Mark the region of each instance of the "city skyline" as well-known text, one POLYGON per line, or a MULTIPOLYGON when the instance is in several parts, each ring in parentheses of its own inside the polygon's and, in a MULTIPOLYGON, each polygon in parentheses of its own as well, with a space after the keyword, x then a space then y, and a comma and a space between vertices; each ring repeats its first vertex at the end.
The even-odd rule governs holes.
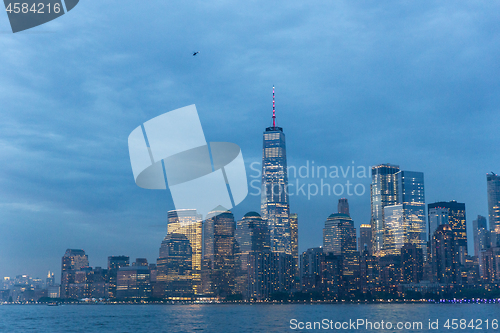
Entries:
MULTIPOLYGON (((403 245, 412 244, 420 250, 424 260, 434 249, 434 233, 438 228, 442 233, 441 225, 445 224, 453 234, 457 249, 457 260, 464 266, 466 261, 465 256, 473 253, 477 256, 477 248, 486 249, 494 245, 494 232, 486 229, 486 222, 482 222, 484 232, 481 241, 477 234, 480 230, 473 229, 473 235, 467 235, 465 212, 465 204, 454 201, 425 203, 424 178, 423 172, 403 171, 398 165, 390 164, 373 165, 370 173, 372 181, 371 188, 372 223, 368 226, 372 229, 371 251, 379 256, 390 256, 402 253, 403 245), (377 253, 377 218, 382 210, 380 248, 377 253), (424 213, 427 204, 427 222, 424 213), (469 237, 472 245, 467 246, 469 237), (474 252, 470 252, 470 247, 474 247, 474 252)), ((270 252, 293 254, 297 272, 299 268, 297 243, 291 235, 295 232, 297 239, 298 215, 290 213, 288 202, 288 184, 285 141, 282 127, 276 127, 274 87, 273 88, 273 125, 264 132, 262 181, 261 210, 268 227, 270 252), (273 230, 277 224, 274 220, 277 215, 286 222, 286 229, 282 221, 278 223, 279 234, 287 237, 282 240, 273 241, 273 230)), ((206 261, 212 262, 217 251, 216 236, 222 229, 213 224, 219 219, 233 222, 231 238, 237 245, 236 221, 232 212, 220 206, 213 209, 204 220, 196 209, 182 209, 169 211, 167 215, 167 233, 160 249, 159 263, 168 240, 181 236, 188 242, 191 255, 190 283, 195 294, 199 294, 207 288, 203 286, 202 269, 206 261), (224 216, 231 216, 230 221, 224 216)), ((339 198, 337 205, 337 213, 333 213, 327 218, 323 232, 323 252, 345 256, 344 250, 362 252, 361 243, 363 237, 361 229, 364 224, 356 227, 350 215, 348 198, 339 198)), ((88 257, 83 250, 74 250, 68 249, 63 259, 61 274, 61 282, 75 280, 74 276, 63 274, 67 265, 78 266, 82 260, 89 266, 88 257), (69 254, 78 258, 83 255, 83 259, 78 259, 65 264, 64 258, 69 254)), ((496 173, 487 173, 489 217, 494 219, 500 190, 496 173)), ((242 218, 257 216, 261 216, 251 210, 242 218)), ((110 267, 110 258, 124 258, 124 255, 108 257, 108 267, 110 267)), ((496 220, 490 220, 489 226, 495 228, 496 220)), ((68 295, 69 291, 62 288, 61 295, 68 295)), ((478 224, 479 216, 472 224, 474 229, 478 224)), ((239 245, 231 251, 233 256, 239 245)), ((229 255, 228 248, 223 253, 229 255)))
MULTIPOLYGON (((500 249, 496 243, 496 228, 487 231, 485 218, 480 216, 473 222, 475 257, 467 253, 465 225, 465 204, 454 201, 429 203, 429 225, 432 235, 426 244, 427 235, 421 229, 424 224, 424 175, 420 172, 401 171, 398 167, 383 171, 388 165, 375 166, 372 186, 372 208, 378 209, 373 202, 390 201, 379 196, 381 192, 397 197, 393 204, 384 206, 382 249, 377 248, 377 224, 365 225, 371 230, 365 235, 361 230, 359 239, 351 217, 348 200, 344 197, 338 200, 338 213, 329 215, 323 229, 323 246, 308 249, 302 253, 299 267, 296 260, 297 254, 288 253, 273 245, 270 229, 277 227, 272 215, 267 220, 254 212, 249 212, 237 223, 232 212, 220 206, 212 210, 205 219, 193 208, 169 211, 168 231, 161 245, 156 263, 148 263, 148 258, 137 258, 131 266, 129 256, 108 256, 108 268, 90 266, 88 256, 83 249, 67 249, 62 259, 61 284, 57 284, 53 273, 49 271, 46 281, 25 275, 3 279, 0 296, 3 302, 20 302, 55 299, 60 300, 154 301, 163 300, 180 301, 209 300, 225 301, 320 300, 331 301, 364 299, 368 301, 395 298, 414 299, 418 300, 482 295, 487 292, 495 296, 500 274, 500 249), (392 176, 389 180, 379 179, 380 174, 392 176), (365 245, 372 242, 371 252, 365 245)), ((489 187, 489 197, 497 197, 500 189, 489 187)), ((285 249, 295 242, 291 236, 285 249)), ((293 214, 294 226, 297 222, 297 215, 293 214)))
MULTIPOLYGON (((404 170, 416 170, 425 173, 426 202, 465 202, 470 243, 472 221, 479 215, 488 217, 486 173, 498 171, 500 156, 491 152, 500 144, 497 128, 499 85, 497 3, 354 3, 346 1, 308 5, 294 0, 275 5, 264 3, 177 4, 174 12, 168 3, 141 3, 145 15, 136 12, 135 3, 104 2, 79 4, 78 10, 26 33, 3 34, 0 40, 0 94, 3 118, 0 134, 2 153, 0 206, 4 215, 0 228, 0 276, 12 276, 23 273, 43 277, 50 269, 58 274, 61 252, 68 248, 84 248, 95 266, 107 266, 107 255, 126 254, 133 258, 156 258, 159 244, 166 234, 166 213, 175 208, 169 193, 137 189, 131 174, 126 137, 143 122, 167 111, 196 103, 208 142, 233 142, 241 147, 250 181, 254 173, 249 165, 262 161, 262 129, 272 125, 270 88, 275 84, 280 127, 286 128, 288 166, 316 165, 346 167, 396 163, 404 170), (151 31, 167 31, 161 39, 151 31), (193 50, 202 51, 194 58, 193 50)), ((289 197, 291 210, 299 216, 299 252, 321 244, 325 218, 336 211, 338 196, 294 196, 289 197)), ((366 186, 365 195, 348 197, 354 226, 370 223, 369 171, 366 178, 346 179, 366 186)), ((259 211, 260 197, 250 196, 232 211, 237 220, 248 211, 259 211)), ((6 15, 0 22, 1 31, 10 31, 6 15)), ((289 185, 297 180, 289 173, 289 185)))
MULTIPOLYGON (((201 262, 202 258, 201 251, 201 235, 204 231, 204 227, 202 227, 202 220, 204 224, 205 222, 200 214, 197 214, 196 209, 182 209, 178 210, 174 210, 167 212, 167 218, 166 225, 167 233, 166 237, 171 233, 179 233, 179 229, 183 224, 183 228, 190 231, 182 231, 181 234, 185 234, 191 242, 193 237, 196 237, 197 241, 198 246, 193 248, 193 270, 197 271, 194 267, 196 266, 199 272, 201 268, 201 262), (174 220, 178 219, 177 213, 183 214, 179 216, 181 216, 185 219, 187 218, 186 222, 176 224, 174 220), (198 227, 194 228, 198 230, 197 232, 191 231, 194 227, 195 223, 198 227), (177 228, 172 226, 179 224, 177 228), (196 234, 198 236, 193 236, 196 234)), ((421 177, 422 181, 420 184, 418 180, 416 184, 413 177, 413 182, 410 187, 412 193, 417 192, 422 194, 417 194, 417 197, 421 196, 421 201, 420 199, 419 205, 423 204, 422 200, 424 200, 423 187, 423 173, 419 172, 415 172, 405 171, 400 170, 398 165, 388 164, 382 164, 380 165, 376 165, 372 168, 370 173, 370 177, 372 177, 378 173, 372 171, 376 170, 380 170, 380 166, 381 167, 389 166, 391 168, 395 168, 393 172, 389 173, 394 177, 389 180, 391 184, 391 189, 393 186, 393 191, 391 195, 390 195, 392 199, 389 200, 389 205, 383 206, 383 208, 397 208, 402 205, 401 202, 405 202, 409 201, 412 202, 415 200, 411 199, 405 198, 403 181, 401 180, 405 172, 410 175, 414 177, 421 177), (422 176, 418 176, 420 173, 422 176)), ((426 239, 432 237, 431 228, 431 214, 436 208, 440 213, 441 206, 453 205, 457 205, 456 201, 450 200, 449 202, 445 202, 425 203, 428 207, 426 216, 428 215, 426 223, 426 239)), ((497 202, 494 200, 499 200, 495 196, 498 191, 498 185, 495 184, 494 190, 492 185, 490 185, 491 180, 498 180, 497 175, 493 173, 487 173, 488 189, 488 198, 493 197, 492 202, 497 202)), ((474 253, 475 246, 474 239, 475 241, 474 229, 472 229, 472 233, 467 233, 466 239, 461 241, 466 244, 471 243, 466 247, 471 255, 474 253)), ((337 205, 337 213, 332 213, 329 218, 335 215, 339 215, 339 211, 344 211, 349 212, 349 205, 346 198, 339 198, 337 205)), ((283 133, 283 129, 273 124, 273 127, 268 127, 264 133, 265 136, 267 132, 272 131, 283 133)), ((356 231, 356 241, 355 243, 357 247, 358 244, 360 233, 358 230, 364 223, 358 224, 357 222, 354 226, 354 230, 356 231)), ((282 189, 287 182, 285 181, 280 181, 277 183, 281 190, 277 191, 279 195, 283 195, 283 193, 287 194, 287 191, 282 189)), ((448 220, 451 216, 451 214, 449 218, 447 210, 446 216, 446 220, 440 220, 441 222, 436 225, 435 224, 435 228, 440 225, 445 223, 449 223, 448 220)), ((471 221, 467 220, 467 230, 471 229, 475 224, 477 220, 471 221)), ((264 138, 263 160, 267 159, 266 152, 266 135, 264 138)), ((264 213, 264 206, 266 205, 262 204, 265 200, 265 196, 263 194, 261 200, 261 208, 264 213)), ((284 209, 288 211, 288 216, 294 216, 297 220, 297 214, 293 214, 289 213, 290 209, 288 206, 284 209)), ((273 89, 273 122, 275 117, 274 114, 274 86, 273 89)), ((488 232, 490 227, 496 224, 489 222, 490 220, 488 217, 488 232)), ((372 178, 372 184, 377 181, 378 178, 374 177, 376 178, 372 178)), ((198 275, 199 284, 201 284, 201 279, 199 276, 200 273, 197 273, 198 275)), ((284 136, 278 140, 284 142, 284 136)), ((125 254, 113 254, 119 257, 125 254)), ((290 166, 286 169, 295 168, 295 166, 290 166)), ((219 208, 223 211, 227 210, 222 207, 219 208)), ((53 268, 49 269, 49 273, 54 270, 53 268)), ((465 217, 465 212, 463 212, 461 216, 465 217)), ((13 276, 25 274, 26 273, 20 273, 13 276)), ((288 195, 284 201, 287 202, 288 200, 288 195)), ((374 245, 375 238, 371 240, 374 245)), ((299 255, 304 251, 298 251, 299 255)), ((468 252, 462 252, 462 256, 463 255, 468 252)), ((461 223, 466 223, 465 219, 461 223)), ((263 175, 262 180, 266 179, 263 175)), ((488 206, 492 205, 489 201, 488 206)), ((324 243, 324 236, 323 234, 323 245, 324 243)), ((458 203, 459 206, 464 204, 458 203)), ((194 284, 196 284, 195 279, 194 277, 194 284)), ((285 166, 286 164, 286 156, 285 158, 285 166)), ((359 246, 357 251, 360 251, 359 246)), ((286 178, 286 171, 285 173, 285 180, 286 178)), ((405 244, 404 241, 401 245, 405 244)), ((252 212, 251 210, 247 214, 252 212)), ((207 220, 209 217, 207 215, 207 220)), ((383 244, 383 249, 385 246, 383 244)), ((291 239, 288 240, 291 242, 291 239)), ((493 234, 491 237, 493 238, 493 234)), ((300 169, 299 174, 300 176, 300 169)))

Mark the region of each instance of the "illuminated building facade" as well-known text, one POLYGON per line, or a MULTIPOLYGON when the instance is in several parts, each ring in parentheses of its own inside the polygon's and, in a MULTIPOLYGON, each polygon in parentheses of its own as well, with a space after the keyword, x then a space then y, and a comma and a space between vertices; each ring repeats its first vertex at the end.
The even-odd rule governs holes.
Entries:
POLYGON ((237 263, 239 264, 237 268, 237 292, 244 296, 246 299, 257 298, 261 297, 263 288, 256 279, 260 276, 265 277, 264 271, 266 266, 261 266, 267 261, 263 259, 270 255, 270 236, 267 222, 261 218, 260 214, 253 212, 247 212, 241 220, 237 222, 237 227, 235 233, 236 242, 239 250, 237 263))
POLYGON ((395 293, 397 290, 397 286, 401 280, 401 255, 386 255, 378 258, 378 262, 379 274, 378 278, 379 284, 378 289, 384 292, 395 293))
POLYGON ((459 261, 461 264, 465 264, 465 258, 468 252, 467 249, 467 238, 466 217, 465 204, 454 201, 447 202, 438 202, 429 204, 428 207, 429 211, 434 208, 448 209, 448 224, 454 232, 454 237, 457 247, 459 261))
POLYGON ((294 259, 294 272, 295 277, 299 278, 299 265, 298 246, 299 242, 298 235, 298 215, 294 213, 290 214, 290 220, 291 242, 291 250, 292 256, 294 259))
POLYGON ((459 259, 459 253, 457 249, 460 243, 456 238, 456 234, 451 226, 447 224, 438 227, 432 238, 432 269, 435 282, 446 284, 453 284, 459 281, 460 264, 459 259))
POLYGON ((268 251, 261 252, 251 251, 248 256, 248 287, 246 291, 245 299, 252 300, 267 300, 271 299, 272 295, 278 293, 288 293, 292 291, 294 281, 291 277, 293 276, 293 259, 292 255, 284 253, 268 251))
POLYGON ((347 214, 336 213, 338 214, 332 214, 327 218, 323 232, 323 251, 326 253, 333 253, 336 255, 343 255, 343 254, 356 252, 356 232, 353 221, 347 214))
POLYGON ((500 176, 493 173, 489 173, 491 174, 487 174, 487 185, 488 205, 489 223, 489 227, 491 235, 491 239, 492 247, 500 246, 500 176))
POLYGON ((86 278, 86 272, 83 270, 89 267, 88 255, 87 257, 84 250, 76 249, 67 249, 62 259, 61 280, 61 298, 78 298, 79 296, 83 296, 83 291, 86 278))
POLYGON ((360 257, 360 291, 365 292, 370 290, 374 290, 378 281, 379 270, 377 257, 371 255, 367 247, 366 249, 361 252, 360 257))
POLYGON ((424 181, 423 173, 419 172, 405 171, 398 171, 394 176, 396 187, 396 204, 392 205, 386 205, 384 208, 384 233, 383 248, 380 254, 385 255, 399 255, 402 247, 407 243, 414 244, 423 251, 425 258, 426 254, 426 235, 425 212, 424 181))
POLYGON ((384 207, 384 245, 382 253, 385 255, 398 255, 401 249, 405 243, 407 234, 405 232, 409 227, 405 218, 403 205, 393 205, 384 207))
POLYGON ((438 207, 433 207, 431 208, 429 204, 428 213, 429 238, 429 242, 430 242, 434 233, 440 225, 448 224, 449 214, 448 208, 438 207))
POLYGON ((360 236, 358 240, 358 249, 360 253, 363 253, 363 251, 367 250, 370 255, 371 255, 372 251, 372 228, 370 224, 361 224, 360 227, 360 236))
POLYGON ((241 264, 246 270, 247 260, 246 255, 253 251, 262 252, 270 250, 270 236, 268 227, 266 221, 262 219, 258 213, 254 212, 248 212, 241 220, 237 222, 237 227, 235 233, 235 235, 239 250, 241 264))
POLYGON ((182 209, 178 210, 173 210, 168 212, 168 221, 167 234, 173 233, 184 234, 189 241, 192 249, 192 275, 193 289, 196 295, 197 294, 201 293, 201 279, 202 257, 202 252, 203 224, 201 215, 197 214, 196 209, 182 209))
POLYGON ((479 264, 480 276, 483 281, 487 283, 500 283, 500 247, 492 247, 494 248, 489 248, 485 250, 481 251, 480 256, 479 264))
POLYGON ((97 299, 103 299, 108 298, 109 295, 108 270, 100 267, 95 267, 92 271, 89 278, 91 285, 91 297, 97 299))
POLYGON ((397 187, 395 174, 399 171, 399 166, 388 164, 383 164, 372 167, 371 200, 371 222, 373 239, 372 244, 374 254, 379 255, 383 249, 384 245, 384 207, 397 204, 397 187))
POLYGON ((397 193, 397 203, 402 205, 405 229, 404 233, 405 237, 405 243, 409 243, 414 244, 421 249, 426 258, 426 241, 425 204, 424 175, 422 172, 406 171, 400 171, 396 173, 397 193))
POLYGON ((487 221, 485 217, 478 215, 476 219, 473 222, 473 226, 474 248, 474 255, 479 258, 481 251, 486 249, 490 247, 490 233, 487 228, 487 221))
POLYGON ((117 299, 125 300, 128 299, 146 299, 152 296, 152 289, 150 281, 150 271, 148 266, 140 265, 141 264, 127 267, 123 267, 119 268, 117 276, 117 299))
POLYGON ((273 89, 273 126, 267 128, 263 134, 263 150, 262 169, 261 214, 263 219, 267 220, 270 232, 271 244, 272 251, 281 253, 292 254, 292 247, 289 204, 287 188, 288 184, 285 135, 282 128, 276 126, 274 100, 274 86, 273 89))
POLYGON ((236 273, 236 256, 237 246, 235 236, 235 222, 233 214, 220 206, 208 213, 204 228, 204 248, 202 274, 203 293, 215 296, 226 297, 234 293, 236 273))
POLYGON ((122 267, 128 267, 130 262, 129 256, 108 256, 108 272, 109 290, 108 288, 109 294, 109 298, 116 298, 116 293, 117 277, 118 269, 122 267))
POLYGON ((406 243, 401 249, 401 282, 406 284, 411 283, 418 283, 422 280, 423 276, 423 263, 424 261, 423 250, 413 243, 406 243))
POLYGON ((339 291, 344 293, 349 292, 355 289, 359 278, 359 254, 357 251, 356 231, 352 219, 346 214, 336 213, 338 214, 332 214, 328 217, 323 230, 323 252, 329 257, 336 256, 335 261, 340 260, 340 264, 334 267, 339 267, 342 280, 342 287, 339 291))
POLYGON ((321 270, 325 255, 321 247, 317 247, 315 248, 311 248, 301 254, 301 281, 302 291, 307 292, 320 291, 322 286, 321 276, 322 274, 321 270))
POLYGON ((193 295, 192 274, 192 249, 189 240, 185 235, 176 233, 170 233, 163 239, 159 252, 159 257, 157 260, 157 269, 156 284, 153 291, 155 297, 162 298, 189 297, 193 295))

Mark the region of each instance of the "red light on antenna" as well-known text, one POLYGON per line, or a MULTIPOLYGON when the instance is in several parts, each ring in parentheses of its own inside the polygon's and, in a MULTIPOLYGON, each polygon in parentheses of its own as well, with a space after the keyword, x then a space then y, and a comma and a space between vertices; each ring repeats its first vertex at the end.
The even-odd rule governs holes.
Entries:
POLYGON ((276 119, 275 112, 275 88, 273 85, 273 128, 276 127, 275 122, 275 117, 276 119))

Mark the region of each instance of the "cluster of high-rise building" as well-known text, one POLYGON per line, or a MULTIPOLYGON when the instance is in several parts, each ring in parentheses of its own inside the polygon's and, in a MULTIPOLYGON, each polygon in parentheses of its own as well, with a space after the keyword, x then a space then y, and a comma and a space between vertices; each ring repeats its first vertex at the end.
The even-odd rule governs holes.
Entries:
POLYGON ((340 199, 338 213, 330 215, 326 220, 323 232, 323 246, 309 249, 301 255, 301 289, 306 292, 315 292, 325 298, 350 297, 381 293, 402 296, 412 292, 422 296, 426 294, 458 293, 466 289, 497 290, 500 282, 500 247, 498 242, 500 214, 500 177, 492 173, 487 175, 489 218, 489 230, 485 216, 479 216, 473 222, 474 256, 468 252, 465 204, 454 201, 429 203, 425 215, 424 177, 422 172, 401 171, 398 165, 382 164, 372 167, 371 202, 371 224, 360 224, 359 237, 356 242, 356 231, 345 199, 340 199))
POLYGON ((184 300, 196 298, 207 298, 257 300, 266 300, 276 294, 288 294, 299 289, 300 283, 298 243, 298 216, 290 212, 287 188, 288 183, 285 135, 281 127, 276 126, 275 110, 273 106, 273 124, 265 129, 263 136, 262 190, 260 213, 251 211, 236 221, 232 212, 220 206, 214 208, 204 219, 195 208, 168 211, 167 234, 161 244, 156 264, 148 264, 145 259, 137 259, 134 264, 129 265, 129 257, 124 256, 108 257, 108 269, 89 268, 88 259, 83 250, 68 250, 63 258, 61 284, 61 297, 71 299, 94 298, 125 299, 141 299, 150 298, 176 300, 184 300))
POLYGON ((290 213, 285 135, 281 127, 276 126, 273 89, 273 124, 263 132, 263 148, 260 214, 253 211, 247 213, 237 222, 232 212, 220 206, 214 208, 204 219, 194 208, 168 211, 167 234, 161 243, 156 263, 148 264, 147 260, 139 258, 131 265, 129 256, 110 256, 107 269, 90 267, 87 256, 83 250, 68 249, 63 257, 60 289, 51 279, 49 296, 71 299, 93 298, 114 299, 151 299, 185 300, 211 298, 233 300, 261 301, 298 295, 307 295, 327 300, 374 295, 416 295, 454 293, 467 289, 498 290, 500 282, 500 177, 493 173, 487 175, 489 226, 485 217, 479 216, 473 222, 474 255, 468 253, 468 243, 465 204, 454 201, 444 201, 425 204, 424 173, 402 170, 395 164, 381 164, 371 168, 371 221, 360 225, 358 234, 350 213, 348 200, 342 197, 338 202, 337 212, 326 217, 323 230, 323 245, 303 252, 299 259, 298 244, 298 215, 290 213))

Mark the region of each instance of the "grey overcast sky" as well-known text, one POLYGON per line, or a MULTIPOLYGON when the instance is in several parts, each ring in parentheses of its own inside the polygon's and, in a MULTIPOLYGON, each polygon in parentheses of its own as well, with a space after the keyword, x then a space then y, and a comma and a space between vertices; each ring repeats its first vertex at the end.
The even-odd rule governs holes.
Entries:
MULTIPOLYGON (((176 108, 196 104, 207 140, 233 142, 241 146, 250 182, 256 174, 250 165, 261 160, 262 131, 271 124, 273 83, 276 87, 277 122, 286 132, 288 163, 298 168, 308 163, 345 169, 355 166, 357 171, 381 163, 399 164, 402 169, 425 172, 426 202, 455 200, 466 203, 470 249, 474 217, 487 214, 486 172, 500 172, 499 136, 500 83, 500 3, 496 1, 194 1, 84 0, 69 13, 49 23, 24 32, 11 34, 6 12, 0 13, 0 277, 27 274, 43 277, 49 269, 59 275, 62 256, 67 248, 84 248, 92 266, 106 266, 107 255, 129 255, 132 261, 141 256, 155 263, 166 228, 166 212, 174 208, 169 191, 144 190, 135 185, 128 156, 127 137, 133 129, 149 119, 176 108)), ((337 195, 296 195, 291 198, 291 211, 299 214, 299 251, 321 245, 323 223, 329 214, 337 211, 337 195)), ((369 178, 341 176, 322 180, 331 184, 360 183, 366 190, 365 194, 348 196, 356 226, 370 221, 369 178)), ((260 211, 260 197, 251 194, 233 211, 237 220, 250 210, 260 211)), ((322 179, 299 180, 318 185, 322 179)))

